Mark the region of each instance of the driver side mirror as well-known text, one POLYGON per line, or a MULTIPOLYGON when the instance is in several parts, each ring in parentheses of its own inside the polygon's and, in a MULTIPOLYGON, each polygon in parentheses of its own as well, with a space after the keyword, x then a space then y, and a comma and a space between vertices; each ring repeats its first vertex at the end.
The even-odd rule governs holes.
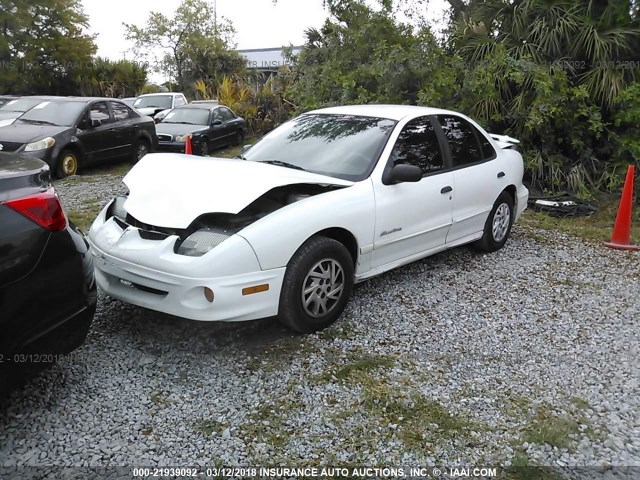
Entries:
POLYGON ((385 184, 393 184, 409 182, 419 182, 422 178, 422 169, 418 166, 406 164, 398 164, 393 166, 383 180, 385 184))

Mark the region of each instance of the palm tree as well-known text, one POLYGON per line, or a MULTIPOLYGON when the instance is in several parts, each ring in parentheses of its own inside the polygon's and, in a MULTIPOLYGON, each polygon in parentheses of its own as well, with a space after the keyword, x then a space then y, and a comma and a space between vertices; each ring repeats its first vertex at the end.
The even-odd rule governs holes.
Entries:
POLYGON ((459 21, 458 38, 463 56, 470 62, 480 62, 488 58, 500 44, 506 47, 508 56, 515 60, 523 60, 546 66, 550 72, 560 67, 566 71, 571 82, 575 85, 584 85, 592 96, 605 108, 611 107, 626 84, 638 74, 636 49, 640 32, 637 5, 629 1, 610 1, 518 0, 514 1, 495 0, 484 2, 473 2, 459 21))

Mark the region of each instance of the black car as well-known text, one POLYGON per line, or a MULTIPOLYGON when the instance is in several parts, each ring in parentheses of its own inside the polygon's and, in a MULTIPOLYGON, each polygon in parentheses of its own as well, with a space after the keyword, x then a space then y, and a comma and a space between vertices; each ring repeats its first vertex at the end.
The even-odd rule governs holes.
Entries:
POLYGON ((48 364, 82 344, 89 330, 96 308, 96 287, 92 260, 86 239, 68 220, 57 195, 51 184, 49 167, 42 160, 15 154, 0 153, 0 391, 7 390, 10 374, 31 364, 48 364))
POLYGON ((11 125, 0 128, 0 150, 7 152, 16 152, 42 159, 50 166, 53 173, 60 178, 76 174, 81 167, 127 157, 135 162, 158 145, 153 120, 138 113, 119 100, 104 98, 69 97, 52 99, 42 102, 24 114, 11 125))
POLYGON ((246 127, 245 121, 234 113, 227 107, 223 105, 201 103, 203 104, 190 104, 172 109, 161 122, 156 125, 156 129, 158 137, 158 150, 162 151, 185 152, 186 137, 190 134, 194 152, 207 157, 212 149, 230 144, 237 145, 241 143, 244 138, 246 127))
POLYGON ((6 103, 0 106, 0 126, 10 125, 17 118, 23 115, 23 114, 44 101, 56 98, 60 98, 62 97, 39 96, 27 96, 25 97, 15 98, 6 102, 6 103))

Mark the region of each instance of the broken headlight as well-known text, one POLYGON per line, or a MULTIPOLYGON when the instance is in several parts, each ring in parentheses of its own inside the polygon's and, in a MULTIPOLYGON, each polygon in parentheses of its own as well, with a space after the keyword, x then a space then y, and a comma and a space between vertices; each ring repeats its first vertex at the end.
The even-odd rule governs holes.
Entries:
POLYGON ((197 257, 205 254, 220 244, 225 240, 231 236, 231 235, 222 230, 210 229, 202 229, 195 232, 189 236, 182 242, 178 248, 177 253, 183 255, 197 257))
POLYGON ((107 211, 106 218, 107 219, 114 217, 124 222, 126 219, 127 213, 124 207, 124 204, 128 197, 122 196, 117 196, 112 202, 107 211))

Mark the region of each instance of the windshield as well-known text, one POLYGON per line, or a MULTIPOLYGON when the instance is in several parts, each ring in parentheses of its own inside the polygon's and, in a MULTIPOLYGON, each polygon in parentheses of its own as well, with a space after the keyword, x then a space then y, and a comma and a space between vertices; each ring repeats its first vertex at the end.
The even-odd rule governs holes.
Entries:
POLYGON ((209 109, 193 108, 179 108, 171 110, 162 121, 162 123, 182 123, 198 125, 207 125, 209 117, 209 109))
POLYGON ((140 97, 135 101, 134 106, 136 108, 157 108, 168 109, 172 107, 172 96, 168 95, 152 95, 154 96, 140 97))
POLYGON ((247 160, 271 163, 353 181, 363 180, 370 174, 396 122, 388 119, 357 116, 322 114, 307 114, 293 119, 270 133, 245 153, 243 157, 247 160))
POLYGON ((22 123, 27 123, 44 124, 70 127, 75 125, 86 106, 84 102, 45 101, 39 104, 20 117, 18 121, 22 123))
POLYGON ((19 98, 11 101, 0 107, 0 111, 25 112, 29 110, 38 104, 44 102, 42 98, 38 99, 30 98, 19 98))

